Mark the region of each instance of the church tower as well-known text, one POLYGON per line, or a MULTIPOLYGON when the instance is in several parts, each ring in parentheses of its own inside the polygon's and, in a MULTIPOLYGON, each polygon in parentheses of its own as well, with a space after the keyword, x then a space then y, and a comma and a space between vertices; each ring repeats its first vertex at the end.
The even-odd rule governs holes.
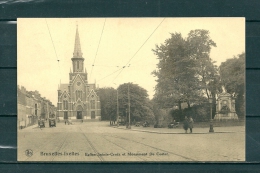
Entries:
POLYGON ((71 58, 72 64, 72 72, 70 69, 69 78, 69 84, 60 84, 58 90, 58 110, 57 110, 59 118, 64 120, 71 119, 100 119, 101 117, 100 104, 99 97, 96 93, 97 89, 95 84, 89 84, 87 78, 87 73, 86 68, 84 72, 84 60, 83 54, 81 48, 79 32, 77 25, 76 30, 73 57, 71 58))
POLYGON ((78 31, 78 27, 77 25, 76 31, 75 42, 74 47, 73 58, 71 59, 72 61, 73 69, 73 73, 82 73, 84 68, 84 58, 82 56, 83 54, 81 50, 80 40, 78 31))

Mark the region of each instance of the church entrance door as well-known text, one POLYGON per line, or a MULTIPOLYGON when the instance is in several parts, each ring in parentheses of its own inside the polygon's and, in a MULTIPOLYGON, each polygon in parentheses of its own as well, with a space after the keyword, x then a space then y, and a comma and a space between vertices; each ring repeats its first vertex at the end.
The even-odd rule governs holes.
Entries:
POLYGON ((82 111, 77 111, 77 119, 82 119, 82 111))
POLYGON ((91 119, 95 119, 95 111, 91 111, 91 119))
POLYGON ((79 119, 83 119, 82 115, 83 109, 81 105, 78 105, 76 109, 77 113, 76 118, 79 119))
POLYGON ((64 112, 64 119, 68 119, 68 112, 64 112))

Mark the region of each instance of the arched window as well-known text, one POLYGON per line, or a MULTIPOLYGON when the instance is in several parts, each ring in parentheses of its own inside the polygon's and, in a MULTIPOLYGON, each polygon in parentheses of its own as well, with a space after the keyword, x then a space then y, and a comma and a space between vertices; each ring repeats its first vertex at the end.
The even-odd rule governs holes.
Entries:
POLYGON ((35 116, 37 116, 37 104, 35 104, 35 116))
POLYGON ((95 100, 91 100, 91 109, 95 109, 95 100))
POLYGON ((79 61, 77 61, 77 69, 79 69, 79 61))
POLYGON ((82 91, 80 90, 76 90, 76 102, 78 99, 82 100, 82 91))
POLYGON ((67 100, 63 100, 63 110, 68 110, 68 101, 67 100))

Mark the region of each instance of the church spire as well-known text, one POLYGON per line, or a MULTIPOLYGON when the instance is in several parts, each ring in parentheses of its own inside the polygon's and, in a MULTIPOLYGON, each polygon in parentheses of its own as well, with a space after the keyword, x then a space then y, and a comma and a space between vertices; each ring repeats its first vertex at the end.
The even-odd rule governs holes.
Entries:
POLYGON ((78 25, 77 23, 76 33, 75 40, 74 49, 73 58, 83 58, 82 55, 83 55, 81 51, 81 48, 79 34, 78 29, 78 25))

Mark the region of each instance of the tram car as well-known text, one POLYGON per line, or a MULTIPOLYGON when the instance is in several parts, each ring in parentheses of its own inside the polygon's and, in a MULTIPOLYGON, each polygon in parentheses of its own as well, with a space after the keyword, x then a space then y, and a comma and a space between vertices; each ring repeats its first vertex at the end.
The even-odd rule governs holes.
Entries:
POLYGON ((49 118, 49 127, 56 127, 56 122, 54 118, 49 118))
POLYGON ((39 119, 38 122, 38 126, 41 128, 45 127, 45 124, 44 119, 39 119))
POLYGON ((49 127, 56 127, 56 123, 55 114, 51 114, 49 118, 49 127))

